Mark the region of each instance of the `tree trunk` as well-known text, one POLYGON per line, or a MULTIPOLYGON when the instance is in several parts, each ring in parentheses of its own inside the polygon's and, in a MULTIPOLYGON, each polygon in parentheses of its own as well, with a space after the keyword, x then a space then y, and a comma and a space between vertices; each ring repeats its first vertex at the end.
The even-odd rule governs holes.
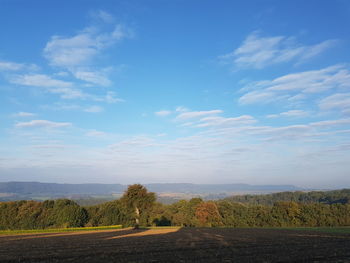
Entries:
POLYGON ((138 229, 139 227, 139 222, 140 212, 138 208, 139 207, 135 207, 135 216, 136 214, 135 221, 135 227, 133 228, 138 229))

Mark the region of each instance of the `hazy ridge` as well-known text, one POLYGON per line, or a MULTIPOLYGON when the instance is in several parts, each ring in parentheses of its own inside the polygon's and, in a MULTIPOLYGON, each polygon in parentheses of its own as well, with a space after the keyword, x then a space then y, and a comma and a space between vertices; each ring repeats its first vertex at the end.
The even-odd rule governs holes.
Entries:
MULTIPOLYGON (((0 182, 0 201, 24 199, 47 199, 61 197, 79 198, 94 197, 110 199, 118 197, 127 189, 127 185, 119 184, 67 184, 51 183, 29 182, 0 182)), ((238 184, 202 184, 180 183, 153 183, 151 184, 145 184, 146 188, 164 198, 186 198, 186 196, 199 195, 207 196, 214 199, 226 197, 235 194, 242 194, 249 193, 253 194, 303 190, 302 188, 292 185, 260 185, 238 184)))

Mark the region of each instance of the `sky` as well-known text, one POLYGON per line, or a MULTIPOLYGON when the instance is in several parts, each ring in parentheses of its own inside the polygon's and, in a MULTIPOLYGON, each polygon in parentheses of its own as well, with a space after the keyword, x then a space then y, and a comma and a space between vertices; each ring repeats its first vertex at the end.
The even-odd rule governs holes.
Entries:
POLYGON ((350 187, 350 2, 345 0, 228 1, 198 0, 100 0, 50 1, 0 0, 0 181, 32 181, 66 183, 190 183, 219 184, 236 183, 259 184, 284 184, 325 189, 350 187))

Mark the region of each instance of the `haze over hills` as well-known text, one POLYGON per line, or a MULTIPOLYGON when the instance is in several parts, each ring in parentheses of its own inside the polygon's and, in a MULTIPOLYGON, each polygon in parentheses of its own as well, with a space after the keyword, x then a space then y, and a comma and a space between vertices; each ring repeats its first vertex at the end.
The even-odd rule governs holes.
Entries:
MULTIPOLYGON (((126 189, 128 185, 116 184, 65 184, 51 183, 29 182, 2 182, 0 185, 0 200, 36 199, 68 197, 71 198, 101 197, 108 198, 116 198, 122 194, 126 189)), ((209 196, 214 199, 220 197, 220 198, 231 195, 236 194, 252 193, 253 194, 303 190, 302 188, 291 185, 260 185, 238 184, 202 184, 180 183, 154 183, 150 184, 144 184, 149 191, 156 192, 158 196, 169 197, 182 198, 194 196, 194 195, 209 196)))

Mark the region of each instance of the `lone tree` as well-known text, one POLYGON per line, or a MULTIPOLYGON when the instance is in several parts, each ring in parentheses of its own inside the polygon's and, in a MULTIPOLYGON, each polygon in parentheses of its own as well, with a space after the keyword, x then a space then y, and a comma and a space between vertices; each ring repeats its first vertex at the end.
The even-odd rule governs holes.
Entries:
POLYGON ((139 184, 134 184, 129 186, 128 187, 128 188, 121 198, 121 200, 128 208, 133 210, 135 219, 135 229, 139 229, 140 216, 144 210, 148 209, 148 208, 152 207, 156 199, 155 195, 156 194, 152 192, 148 192, 148 191, 143 185, 139 184))

